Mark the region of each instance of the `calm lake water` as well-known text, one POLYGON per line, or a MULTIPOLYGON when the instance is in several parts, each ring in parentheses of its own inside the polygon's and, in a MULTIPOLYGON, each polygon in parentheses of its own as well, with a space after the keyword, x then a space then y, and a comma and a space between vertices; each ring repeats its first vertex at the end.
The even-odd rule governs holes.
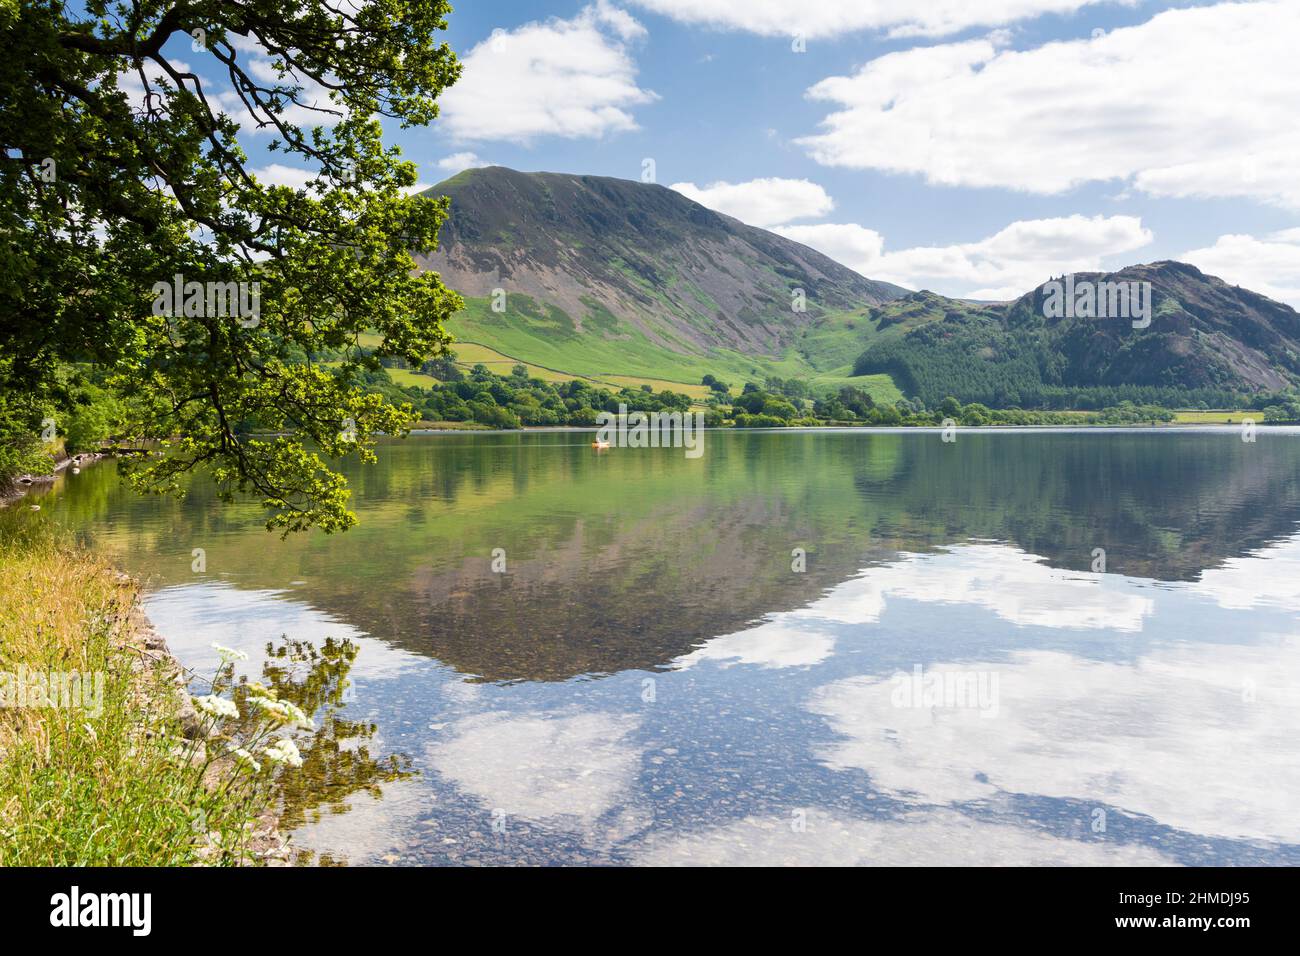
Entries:
POLYGON ((148 583, 148 612, 184 663, 205 674, 216 665, 213 640, 249 651, 248 675, 326 675, 302 685, 322 725, 290 797, 293 840, 325 861, 359 863, 1300 864, 1300 432, 1265 428, 1251 445, 1235 429, 962 433, 949 445, 935 432, 708 432, 703 457, 689 460, 680 449, 590 449, 590 433, 421 435, 382 446, 379 465, 350 470, 361 524, 345 535, 280 538, 264 532, 256 506, 222 507, 201 479, 184 502, 134 497, 105 465, 68 478, 44 507, 148 583))

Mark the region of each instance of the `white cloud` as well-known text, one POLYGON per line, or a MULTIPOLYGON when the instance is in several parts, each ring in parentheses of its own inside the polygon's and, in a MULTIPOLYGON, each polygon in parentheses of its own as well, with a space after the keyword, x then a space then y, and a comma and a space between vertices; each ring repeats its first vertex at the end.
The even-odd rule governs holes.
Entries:
POLYGON ((913 811, 896 820, 855 819, 833 810, 812 809, 804 818, 806 829, 798 831, 791 826, 792 818, 748 817, 722 826, 684 834, 652 833, 634 859, 637 865, 664 866, 1157 866, 1173 865, 1171 860, 1154 850, 1131 845, 1065 839, 1027 828, 985 822, 951 811, 913 811))
POLYGON ((296 848, 346 861, 351 865, 380 865, 387 854, 404 852, 408 849, 407 838, 420 819, 431 812, 431 797, 422 782, 408 779, 381 784, 379 796, 367 790, 350 794, 336 803, 331 803, 329 812, 309 816, 307 822, 292 831, 292 844, 296 848))
POLYGON ((912 288, 927 288, 953 295, 995 300, 1015 298, 1055 275, 1071 272, 1104 270, 1107 257, 1134 251, 1152 242, 1153 235, 1136 216, 1074 216, 1013 222, 995 234, 974 242, 886 251, 882 235, 858 224, 820 224, 777 227, 775 232, 810 246, 861 274, 912 288))
MULTIPOLYGON (((147 61, 142 68, 145 79, 141 80, 141 72, 130 68, 117 74, 115 80, 117 89, 124 94, 131 109, 139 112, 145 109, 145 80, 156 97, 159 93, 171 93, 175 88, 175 84, 160 65, 147 61)), ((166 57, 169 66, 179 74, 183 74, 193 72, 189 62, 166 57)), ((155 98, 150 105, 155 109, 160 109, 163 104, 155 98)))
POLYGON ((828 660, 835 652, 837 632, 845 626, 879 623, 891 598, 983 608, 1015 626, 1139 633, 1155 607, 1151 598, 1127 592, 1117 578, 1052 568, 1038 557, 1004 545, 965 545, 934 554, 906 555, 894 563, 872 568, 837 586, 805 608, 774 614, 756 627, 709 640, 695 650, 672 661, 675 669, 689 669, 709 660, 725 667, 737 664, 775 668, 810 667, 828 660))
MULTIPOLYGON (((252 170, 263 185, 282 185, 297 189, 304 189, 318 175, 309 170, 278 163, 273 163, 252 170)), ((431 188, 435 184, 419 181, 413 185, 402 188, 402 192, 408 195, 417 195, 431 188)), ((456 171, 475 165, 484 165, 478 162, 464 165, 455 165, 450 167, 456 171)), ((472 156, 472 154, 456 154, 461 155, 472 156)))
POLYGON ((296 189, 305 189, 307 184, 316 178, 317 174, 309 170, 278 163, 273 163, 252 170, 262 185, 286 186, 296 189))
MULTIPOLYGON (((330 128, 345 119, 348 113, 344 106, 331 101, 329 89, 307 76, 292 74, 280 78, 270 59, 254 58, 242 64, 250 76, 268 88, 301 86, 292 103, 288 103, 277 115, 282 123, 299 126, 305 133, 315 127, 330 128)), ((209 83, 207 94, 216 111, 223 112, 240 125, 240 135, 266 135, 282 138, 279 130, 274 124, 265 122, 265 111, 258 111, 262 121, 260 125, 236 91, 228 86, 220 89, 209 83)))
POLYGON ((1069 13, 1104 0, 929 0, 923 3, 912 0, 803 0, 795 5, 786 0, 632 0, 640 6, 686 23, 740 30, 770 36, 830 37, 856 30, 887 30, 895 35, 940 35, 959 31, 970 27, 1002 24, 1047 13, 1069 13))
POLYGON ((236 664, 237 673, 261 680, 267 645, 275 645, 286 635, 321 646, 326 639, 347 640, 361 648, 349 676, 355 679, 389 679, 418 669, 428 661, 419 655, 397 649, 387 642, 372 638, 343 621, 294 598, 294 590, 282 591, 240 589, 224 583, 170 585, 148 595, 143 604, 158 633, 164 635, 172 652, 192 673, 213 674, 220 660, 212 645, 215 641, 248 653, 250 660, 236 664))
POLYGON ((1250 235, 1232 234, 1220 236, 1213 246, 1192 250, 1177 257, 1194 265, 1203 271, 1300 309, 1300 227, 1258 238, 1250 235))
POLYGON ((464 151, 445 156, 437 161, 436 165, 439 169, 449 173, 456 173, 468 169, 484 167, 492 164, 482 160, 474 152, 464 151))
POLYGON ((583 9, 572 19, 529 23, 512 30, 498 29, 462 57, 464 75, 441 99, 441 118, 446 129, 459 141, 500 140, 527 142, 541 136, 593 138, 638 128, 629 108, 657 100, 655 93, 637 87, 636 65, 627 50, 627 43, 645 35, 645 30, 633 17, 602 0, 583 9))
POLYGON ((450 740, 429 745, 426 752, 429 764, 441 775, 481 801, 485 807, 503 810, 509 815, 579 830, 589 829, 597 819, 625 799, 640 766, 641 752, 630 739, 640 725, 640 717, 617 714, 577 713, 570 715, 542 714, 509 714, 492 712, 472 716, 457 722, 450 740))
MULTIPOLYGON (((1058 651, 1019 651, 1003 661, 960 662, 960 672, 986 672, 997 677, 996 717, 973 707, 896 707, 894 676, 849 678, 833 682, 813 694, 809 709, 825 717, 842 739, 822 750, 822 759, 832 769, 866 771, 877 789, 926 804, 947 804, 1021 794, 1076 800, 1149 816, 1160 824, 1206 836, 1300 842, 1295 796, 1300 789, 1300 766, 1294 759, 1294 742, 1300 734, 1300 638, 1279 636, 1258 645, 1177 644, 1156 648, 1130 663, 1102 662, 1058 651)), ((947 665, 926 669, 943 673, 947 665)))
POLYGON ((733 663, 756 665, 766 668, 807 667, 818 664, 832 656, 836 643, 832 633, 818 633, 817 622, 801 619, 797 613, 779 616, 774 620, 742 632, 711 639, 696 650, 673 661, 675 669, 688 669, 703 661, 718 661, 725 667, 733 663))
POLYGON ((835 208, 832 199, 821 186, 803 179, 761 178, 741 183, 716 182, 702 188, 690 182, 674 183, 670 188, 705 206, 759 228, 769 228, 799 219, 821 217, 835 208))
POLYGON ((868 267, 874 268, 884 253, 884 237, 878 232, 855 223, 826 223, 821 224, 778 227, 774 231, 793 240, 810 246, 842 264, 865 274, 868 267))
POLYGON ((1217 567, 1205 570, 1189 590, 1212 599, 1222 607, 1237 610, 1250 610, 1262 607, 1277 608, 1290 611, 1300 608, 1300 535, 1270 546, 1244 557, 1230 558, 1217 567))
MULTIPOLYGON (((265 50, 254 41, 243 40, 235 45, 241 50, 258 54, 240 61, 240 65, 254 79, 267 88, 301 86, 301 91, 277 114, 284 123, 300 126, 305 131, 315 127, 332 127, 347 115, 346 109, 330 100, 330 90, 308 77, 294 73, 281 78, 265 50)), ((280 135, 277 128, 270 124, 259 126, 238 93, 225 81, 203 77, 204 94, 215 114, 223 113, 239 125, 241 135, 280 135)), ((145 86, 137 70, 125 70, 117 75, 117 86, 134 110, 141 111, 145 105, 145 86)), ((151 90, 155 95, 172 91, 175 85, 165 71, 155 63, 146 63, 143 69, 151 90)), ((168 58, 168 65, 180 74, 195 72, 191 63, 168 58)), ((151 105, 156 109, 162 106, 156 98, 151 105)))
POLYGON ((947 604, 962 604, 983 608, 1016 626, 1140 632, 1154 605, 1151 599, 1122 591, 1107 575, 1077 572, 1050 567, 1043 559, 1006 545, 980 544, 957 547, 934 555, 910 555, 895 563, 865 572, 861 577, 832 589, 826 596, 800 613, 842 623, 855 624, 879 620, 888 597, 947 604))
POLYGON ((1092 37, 1016 52, 988 39, 910 49, 878 57, 853 75, 827 78, 807 91, 810 98, 838 105, 817 134, 798 140, 822 164, 924 175, 934 184, 1007 188, 1052 195, 1090 181, 1126 181, 1150 195, 1174 197, 1246 197, 1300 207, 1300 181, 1294 174, 1294 157, 1300 153, 1300 125, 1289 121, 1300 98, 1300 57, 1295 57, 1294 38, 1300 34, 1300 3, 1260 1, 1165 11, 1143 24, 1092 37))
MULTIPOLYGON (((242 36, 231 33, 225 39, 238 53, 249 54, 239 60, 239 64, 251 78, 268 88, 300 86, 301 90, 279 115, 284 122, 302 127, 305 131, 315 127, 332 127, 346 117, 348 110, 332 101, 329 89, 302 73, 292 70, 282 77, 275 66, 276 58, 257 36, 242 36)), ((204 83, 207 97, 218 111, 223 111, 241 126, 240 134, 251 135, 267 134, 281 138, 275 125, 258 126, 241 98, 227 82, 221 84, 205 79, 204 83)), ((337 8, 342 12, 356 12, 352 0, 342 0, 337 8)))

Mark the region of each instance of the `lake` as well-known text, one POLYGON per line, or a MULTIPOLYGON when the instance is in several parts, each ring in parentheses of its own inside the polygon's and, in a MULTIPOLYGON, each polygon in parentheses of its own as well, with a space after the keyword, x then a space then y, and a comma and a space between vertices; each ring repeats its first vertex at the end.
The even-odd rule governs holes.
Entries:
POLYGON ((361 525, 343 535, 271 536, 255 505, 222 506, 201 477, 184 501, 133 496, 105 464, 65 478, 43 507, 147 584, 147 611, 180 659, 202 674, 215 668, 214 640, 250 652, 246 673, 296 685, 321 724, 290 787, 286 822, 295 843, 321 862, 412 864, 722 863, 1025 864, 1300 864, 1300 431, 1262 428, 1253 444, 1234 429, 961 431, 954 443, 929 430, 708 431, 701 458, 668 448, 592 450, 590 432, 428 434, 382 444, 378 465, 348 467, 361 525))

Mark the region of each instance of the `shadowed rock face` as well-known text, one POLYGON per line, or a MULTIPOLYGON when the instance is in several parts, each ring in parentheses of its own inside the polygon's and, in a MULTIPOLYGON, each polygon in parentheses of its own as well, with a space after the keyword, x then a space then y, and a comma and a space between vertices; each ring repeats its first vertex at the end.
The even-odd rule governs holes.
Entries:
POLYGON ((997 368, 1029 367, 1015 373, 1019 380, 1053 387, 1139 386, 1248 392, 1285 390, 1300 383, 1300 313, 1286 305, 1208 275, 1185 263, 1166 261, 1128 267, 1114 273, 1076 273, 1073 283, 1151 283, 1150 327, 1135 329, 1129 319, 1050 314, 1048 282, 1009 304, 970 303, 925 292, 913 293, 871 310, 881 332, 891 332, 868 345, 856 364, 857 373, 889 371, 911 389, 925 384, 927 367, 939 364, 965 370, 985 368, 996 378, 997 368))
POLYGON ((750 354, 778 355, 793 343, 796 333, 829 312, 859 309, 888 301, 905 291, 891 284, 869 280, 805 246, 712 211, 663 186, 604 177, 546 173, 522 173, 500 167, 470 170, 432 188, 428 194, 451 197, 451 217, 441 230, 439 249, 420 264, 439 273, 447 284, 468 296, 484 297, 501 287, 563 312, 575 330, 616 338, 625 322, 661 347, 684 352, 719 346, 750 354), (797 288, 805 291, 808 307, 802 314, 791 309, 791 292, 797 288))
MULTIPOLYGON (((1121 321, 1078 319, 1047 320, 1058 334, 1058 348, 1067 361, 1062 384, 1119 384, 1182 385, 1186 387, 1239 387, 1249 390, 1280 390, 1294 383, 1300 375, 1300 315, 1288 306, 1251 291, 1228 284, 1185 263, 1167 261, 1128 267, 1114 274, 1087 273, 1075 277, 1099 282, 1150 282, 1154 301, 1151 327, 1134 338, 1135 330, 1121 321)), ((1013 326, 1027 315, 1043 315, 1043 286, 1010 305, 1007 319, 1013 326)))

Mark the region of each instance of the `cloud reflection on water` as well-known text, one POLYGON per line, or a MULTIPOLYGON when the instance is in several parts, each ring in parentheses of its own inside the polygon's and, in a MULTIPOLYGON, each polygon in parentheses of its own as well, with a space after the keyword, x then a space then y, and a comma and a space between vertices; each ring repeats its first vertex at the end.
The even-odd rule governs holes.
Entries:
MULTIPOLYGON (((824 719, 835 740, 809 745, 822 765, 838 773, 864 773, 873 792, 917 809, 894 819, 856 818, 841 810, 811 810, 808 833, 793 833, 786 820, 751 814, 684 835, 654 827, 651 795, 637 789, 644 757, 642 717, 569 706, 508 710, 509 691, 445 681, 438 686, 449 704, 493 709, 453 718, 423 752, 424 766, 487 813, 498 810, 609 851, 618 846, 636 862, 659 863, 1161 863, 1170 859, 1155 849, 1067 839, 999 818, 987 820, 977 808, 1012 794, 1110 807, 1203 837, 1300 844, 1293 794, 1300 792, 1300 697, 1300 635, 1251 631, 1248 644, 1190 640, 1166 614, 1190 596, 1231 612, 1266 606, 1290 610, 1300 604, 1300 537, 1204 573, 1198 582, 1153 589, 1143 580, 1057 569, 1014 547, 985 543, 958 545, 872 567, 799 610, 773 615, 757 626, 710 640, 674 661, 674 670, 749 665, 757 682, 771 669, 798 669, 833 676, 837 651, 865 648, 905 601, 908 627, 925 626, 926 607, 966 606, 1022 628, 1147 636, 1128 659, 1102 660, 1056 649, 992 649, 985 642, 972 658, 926 661, 926 669, 996 672, 1000 700, 993 720, 973 709, 896 707, 891 699, 893 673, 876 670, 826 681, 802 697, 804 709, 824 719)), ((217 583, 166 589, 149 597, 149 612, 189 663, 202 666, 210 639, 254 650, 283 634, 360 639, 359 677, 400 678, 428 660, 367 636, 283 592, 245 591, 217 583)), ((345 820, 321 821, 307 841, 318 847, 349 846, 352 862, 372 857, 433 808, 406 782, 375 805, 358 796, 345 820)))
POLYGON ((1295 688, 1300 685, 1300 638, 1288 637, 1259 646, 1189 645, 1160 648, 1132 663, 1098 662, 1055 651, 1018 651, 1009 660, 962 664, 962 669, 986 669, 999 675, 999 717, 988 720, 972 708, 895 708, 890 678, 863 676, 834 681, 813 693, 808 708, 825 718, 841 739, 820 752, 831 769, 867 771, 874 786, 890 794, 930 804, 956 803, 1010 793, 1083 800, 1146 815, 1161 824, 1210 836, 1300 843, 1300 818, 1295 811, 1295 794, 1300 792, 1300 713, 1295 688))
POLYGON ((425 753, 429 766, 490 810, 570 829, 587 830, 604 814, 627 801, 641 763, 641 752, 633 739, 642 721, 634 715, 595 712, 563 714, 488 712, 467 717, 454 724, 450 738, 429 745, 425 753))
POLYGON ((681 670, 708 660, 757 665, 767 668, 806 667, 822 663, 834 654, 836 625, 860 625, 880 622, 890 598, 981 607, 1020 627, 1140 632, 1155 606, 1152 598, 1131 592, 1131 579, 1051 568, 1042 559, 1006 545, 974 544, 947 548, 936 554, 907 554, 895 562, 875 567, 829 590, 822 598, 799 610, 775 614, 757 626, 710 640, 672 663, 681 670))
POLYGON ((655 866, 1087 866, 1156 866, 1173 864, 1164 854, 1143 847, 1071 840, 1017 826, 979 821, 949 810, 914 811, 894 820, 855 819, 830 810, 809 810, 805 832, 794 831, 790 819, 748 817, 729 824, 683 835, 653 834, 634 858, 638 864, 655 866))

